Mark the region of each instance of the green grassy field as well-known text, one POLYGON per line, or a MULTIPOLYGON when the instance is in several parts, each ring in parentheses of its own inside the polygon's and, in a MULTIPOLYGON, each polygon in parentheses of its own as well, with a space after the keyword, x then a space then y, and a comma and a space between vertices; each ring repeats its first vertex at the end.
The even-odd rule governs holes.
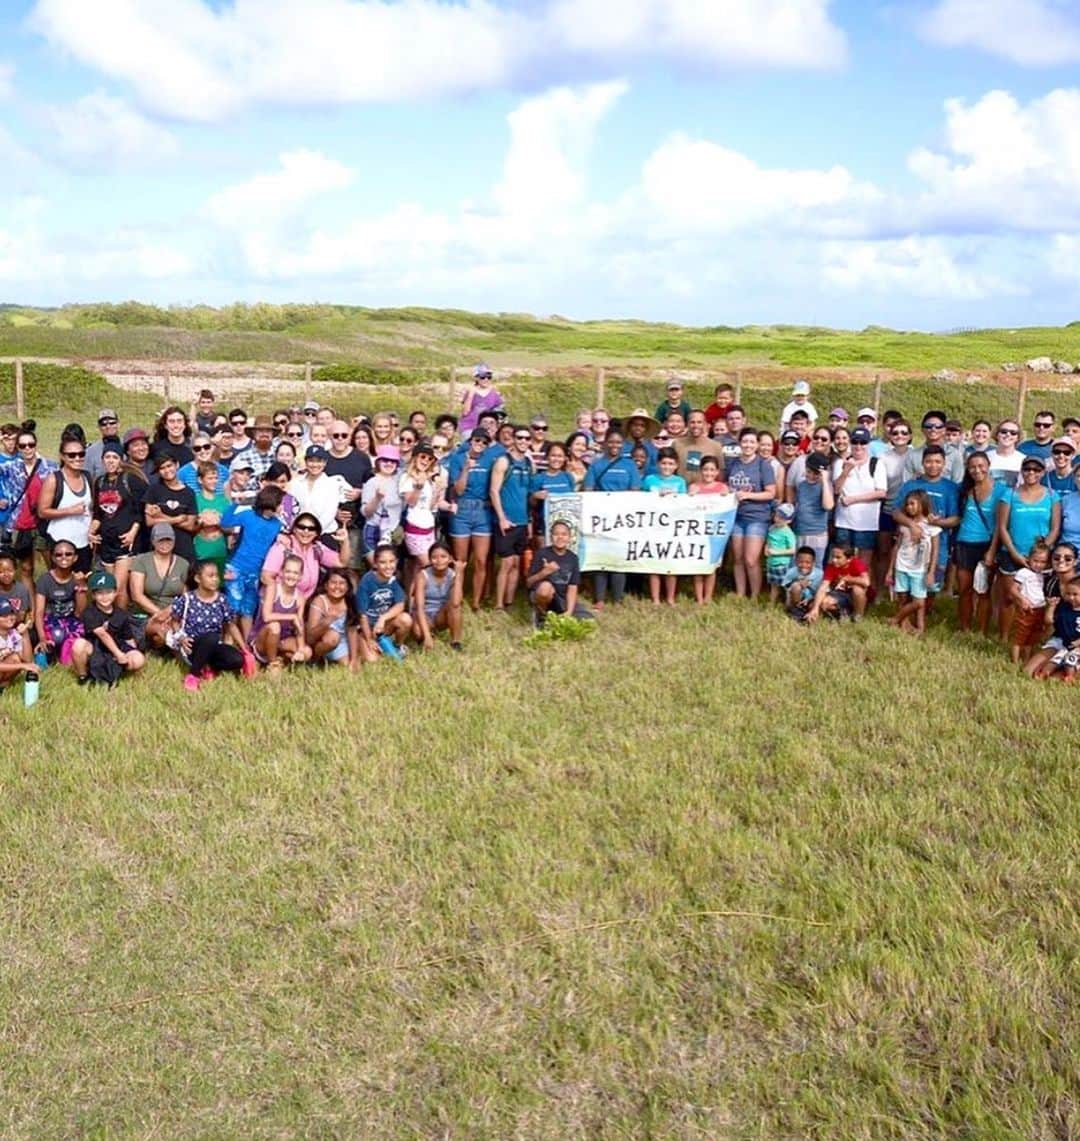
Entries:
POLYGON ((387 310, 325 305, 264 305, 162 309, 132 302, 121 305, 78 305, 50 311, 14 306, 0 307, 0 356, 29 355, 86 358, 170 358, 211 361, 270 361, 351 365, 420 372, 443 366, 470 364, 480 355, 502 367, 578 365, 583 364, 701 368, 771 364, 805 368, 876 368, 930 372, 940 369, 998 369, 1002 364, 1044 355, 1080 363, 1080 320, 1066 327, 976 330, 948 335, 906 332, 874 327, 858 332, 798 326, 692 327, 627 320, 575 322, 563 318, 414 308, 387 310))
POLYGON ((778 614, 725 596, 709 611, 656 612, 636 602, 607 614, 589 643, 529 649, 523 619, 483 615, 466 626, 467 650, 345 673, 220 682, 191 697, 165 663, 109 696, 78 691, 69 677, 46 672, 40 705, 24 712, 15 692, 0 699, 9 745, 0 764, 0 954, 0 1128, 5 1136, 600 1136, 1067 1138, 1076 1135, 1080 1025, 1075 692, 1020 680, 995 646, 939 628, 918 643, 877 623, 800 629, 778 614))

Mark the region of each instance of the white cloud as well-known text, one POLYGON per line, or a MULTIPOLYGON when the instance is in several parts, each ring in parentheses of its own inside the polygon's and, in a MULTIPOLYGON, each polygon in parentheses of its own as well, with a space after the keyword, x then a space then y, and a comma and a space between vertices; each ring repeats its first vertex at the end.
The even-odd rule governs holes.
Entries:
POLYGON ((658 60, 671 65, 718 69, 743 66, 834 67, 844 61, 845 36, 828 18, 829 0, 539 0, 523 12, 485 0, 446 3, 439 0, 313 0, 300 6, 291 0, 241 0, 215 9, 203 0, 96 0, 37 0, 29 23, 53 45, 109 77, 130 84, 144 106, 159 114, 187 120, 218 120, 251 105, 321 105, 360 102, 389 102, 556 81, 580 75, 584 66, 618 74, 635 61, 658 60))
POLYGON ((667 140, 649 158, 643 167, 642 188, 653 223, 672 233, 735 233, 767 222, 792 230, 839 234, 862 227, 861 212, 883 197, 873 185, 858 182, 845 167, 837 166, 827 170, 764 168, 745 155, 707 140, 690 138, 680 133, 667 140))
POLYGON ((314 196, 347 187, 353 180, 354 174, 342 164, 315 151, 302 149, 284 153, 279 157, 280 167, 276 172, 255 175, 251 179, 218 192, 207 202, 206 213, 211 219, 223 225, 262 228, 292 214, 314 196))
POLYGON ((44 141, 47 151, 60 162, 77 170, 114 169, 118 166, 146 166, 160 162, 176 154, 176 142, 169 132, 148 120, 122 100, 99 91, 84 96, 74 103, 41 108, 36 114, 48 133, 44 141))
POLYGON ((1074 0, 943 0, 922 20, 921 29, 926 40, 950 47, 972 47, 1024 66, 1037 67, 1054 66, 1080 62, 1080 15, 1074 0))
POLYGON ((901 240, 880 242, 826 243, 822 250, 823 275, 826 282, 843 290, 884 294, 905 294, 932 299, 940 298, 964 301, 978 301, 994 295, 1018 295, 1027 291, 995 273, 959 265, 955 256, 940 239, 913 236, 901 240))
POLYGON ((8 225, 0 230, 0 282, 15 284, 17 288, 35 292, 44 287, 59 291, 59 295, 71 299, 73 289, 106 281, 124 283, 125 296, 131 294, 131 281, 154 281, 178 279, 192 274, 196 263, 192 255, 169 244, 156 234, 138 229, 121 229, 94 236, 64 234, 53 231, 49 224, 50 203, 39 196, 25 196, 3 202, 0 214, 8 225))
POLYGON ((1006 91, 992 91, 970 106, 961 99, 946 100, 945 152, 917 149, 909 158, 909 169, 927 184, 927 191, 910 206, 910 219, 915 229, 970 232, 989 232, 1014 229, 1050 232, 1080 226, 1080 89, 1058 89, 1023 106, 1006 91))
POLYGON ((1053 237, 1048 254, 1047 261, 1052 273, 1058 277, 1068 281, 1080 283, 1080 237, 1073 234, 1058 234, 1053 237))

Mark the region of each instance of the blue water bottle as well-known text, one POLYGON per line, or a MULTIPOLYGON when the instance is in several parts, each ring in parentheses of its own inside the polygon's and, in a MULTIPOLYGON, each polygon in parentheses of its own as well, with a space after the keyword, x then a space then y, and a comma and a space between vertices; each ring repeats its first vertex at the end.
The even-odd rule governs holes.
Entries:
POLYGON ((391 636, 387 634, 383 634, 377 639, 377 643, 382 653, 396 661, 403 661, 403 654, 391 636))

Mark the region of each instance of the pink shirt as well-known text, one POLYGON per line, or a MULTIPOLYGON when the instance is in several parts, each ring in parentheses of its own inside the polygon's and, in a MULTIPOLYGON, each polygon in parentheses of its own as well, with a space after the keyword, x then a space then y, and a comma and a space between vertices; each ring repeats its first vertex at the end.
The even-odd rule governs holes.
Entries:
POLYGON ((261 570, 272 573, 276 578, 280 573, 284 559, 292 553, 304 562, 298 589, 305 597, 310 597, 317 587, 320 567, 341 567, 340 556, 318 540, 304 548, 298 543, 290 539, 290 547, 275 541, 265 559, 261 570))

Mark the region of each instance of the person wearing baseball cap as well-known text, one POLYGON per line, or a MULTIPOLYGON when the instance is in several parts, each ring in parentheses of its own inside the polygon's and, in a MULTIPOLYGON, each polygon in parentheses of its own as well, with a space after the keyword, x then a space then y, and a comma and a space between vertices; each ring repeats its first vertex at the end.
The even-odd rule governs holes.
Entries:
POLYGON ((889 450, 889 443, 875 435, 877 424, 877 414, 873 408, 866 406, 859 409, 856 415, 857 426, 866 430, 871 435, 870 454, 872 458, 879 458, 889 450))
POLYGON ((1076 492, 1077 488, 1074 478, 1077 470, 1074 466, 1076 448, 1072 439, 1067 435, 1054 439, 1051 449, 1050 464, 1047 469, 1043 482, 1062 499, 1071 493, 1076 492))
POLYGON ((483 362, 473 368, 473 383, 463 393, 461 399, 461 414, 459 422, 459 430, 463 439, 467 439, 469 435, 478 425, 480 417, 483 413, 502 408, 504 404, 504 398, 494 385, 492 370, 483 362))
POLYGON ((75 641, 72 650, 72 662, 78 684, 83 685, 90 681, 106 684, 110 690, 115 687, 124 673, 137 673, 145 664, 145 658, 138 647, 136 629, 128 612, 117 604, 117 581, 113 574, 100 569, 90 575, 87 584, 92 599, 82 611, 84 635, 75 641))
POLYGON ((796 512, 794 505, 783 501, 777 505, 773 512, 772 521, 767 532, 764 551, 766 568, 766 580, 769 585, 770 601, 775 603, 781 600, 783 580, 794 560, 796 549, 796 537, 792 525, 796 512))
POLYGON ((684 396, 682 382, 672 376, 666 384, 666 399, 657 406, 655 418, 660 424, 664 424, 671 413, 677 412, 682 414, 684 421, 688 419, 692 407, 688 399, 684 396))
POLYGON ((119 419, 115 410, 111 408, 101 408, 98 415, 97 424, 101 439, 87 447, 84 470, 87 476, 92 482, 105 472, 102 461, 103 446, 107 442, 112 442, 120 446, 119 419))
POLYGON ((785 405, 780 418, 780 429, 783 434, 791 425, 791 419, 795 412, 803 412, 808 416, 807 431, 812 431, 819 415, 816 409, 809 399, 810 391, 810 384, 804 379, 797 379, 794 383, 792 390, 792 399, 785 405))
POLYGON ((304 459, 304 470, 295 476, 289 484, 287 490, 296 500, 298 511, 305 511, 317 517, 322 530, 323 541, 337 550, 337 544, 332 539, 333 534, 339 527, 338 514, 341 497, 341 489, 337 478, 325 474, 330 455, 328 450, 318 445, 310 445, 307 450, 304 459))

